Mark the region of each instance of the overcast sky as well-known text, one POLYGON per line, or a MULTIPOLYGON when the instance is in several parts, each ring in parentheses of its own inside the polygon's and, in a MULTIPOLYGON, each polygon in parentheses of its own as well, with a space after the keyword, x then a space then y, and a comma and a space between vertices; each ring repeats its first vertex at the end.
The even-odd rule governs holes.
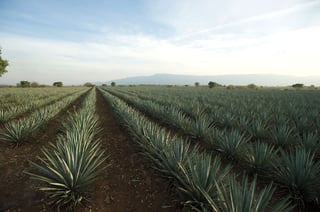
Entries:
POLYGON ((280 74, 300 76, 320 75, 320 0, 175 0, 113 0, 72 0, 66 1, 44 0, 0 0, 0 45, 2 49, 2 57, 9 60, 10 66, 7 73, 0 78, 0 84, 15 84, 21 80, 36 81, 40 83, 51 84, 55 81, 62 81, 66 84, 80 84, 87 82, 107 81, 124 77, 164 73, 206 75, 237 74, 280 74))

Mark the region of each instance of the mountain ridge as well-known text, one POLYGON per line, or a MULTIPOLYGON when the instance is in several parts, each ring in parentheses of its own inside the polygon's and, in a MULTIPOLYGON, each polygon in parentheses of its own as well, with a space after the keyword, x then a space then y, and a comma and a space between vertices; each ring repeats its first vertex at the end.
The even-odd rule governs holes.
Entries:
MULTIPOLYGON (((216 82, 223 85, 242 85, 255 84, 261 86, 288 86, 297 83, 301 83, 307 85, 311 85, 320 86, 320 76, 312 76, 302 77, 285 75, 263 74, 244 74, 222 75, 191 75, 169 74, 157 74, 146 76, 140 76, 130 77, 107 81, 106 84, 111 84, 109 83, 114 82, 118 85, 194 85, 195 82, 199 82, 201 86, 202 85, 207 85, 209 81, 216 82)), ((96 84, 105 84, 100 82, 99 82, 96 84)))

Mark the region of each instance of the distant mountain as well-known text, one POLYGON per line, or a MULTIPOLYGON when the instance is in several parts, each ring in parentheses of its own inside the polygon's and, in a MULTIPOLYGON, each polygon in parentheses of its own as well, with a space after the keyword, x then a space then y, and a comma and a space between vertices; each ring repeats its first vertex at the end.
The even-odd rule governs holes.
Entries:
MULTIPOLYGON (((297 83, 302 83, 306 85, 311 85, 320 86, 320 76, 301 77, 281 75, 257 74, 235 75, 227 75, 205 76, 187 75, 165 74, 156 74, 149 76, 143 76, 131 77, 109 81, 105 83, 109 85, 112 82, 116 82, 117 85, 146 85, 150 84, 155 85, 192 85, 196 82, 198 82, 202 85, 207 85, 209 81, 216 82, 223 85, 247 85, 252 83, 257 85, 266 86, 284 86, 291 85, 297 83)), ((97 84, 102 84, 101 82, 97 84)))

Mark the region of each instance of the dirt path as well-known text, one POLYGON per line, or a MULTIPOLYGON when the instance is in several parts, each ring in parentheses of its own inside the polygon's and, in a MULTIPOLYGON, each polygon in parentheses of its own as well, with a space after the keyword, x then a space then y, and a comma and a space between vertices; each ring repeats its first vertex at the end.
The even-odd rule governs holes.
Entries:
POLYGON ((100 120, 102 131, 102 145, 110 156, 109 161, 113 164, 101 173, 101 178, 96 182, 94 190, 92 194, 90 208, 84 210, 121 212, 130 211, 181 211, 176 200, 178 198, 170 188, 168 180, 157 175, 155 171, 151 169, 149 163, 143 159, 134 145, 134 141, 131 140, 125 129, 121 128, 116 121, 110 107, 105 100, 100 92, 97 90, 97 102, 96 107, 100 120))
POLYGON ((40 185, 34 180, 30 179, 30 177, 24 173, 24 171, 35 172, 36 170, 30 166, 29 161, 38 162, 39 160, 35 158, 41 154, 41 148, 48 145, 49 142, 54 142, 59 131, 59 128, 68 115, 68 111, 73 111, 75 106, 77 107, 82 101, 85 95, 83 94, 65 109, 59 112, 59 114, 52 119, 45 125, 39 129, 37 131, 29 140, 29 143, 26 143, 14 149, 6 144, 0 142, 0 212, 5 211, 30 211, 34 212, 43 211, 47 211, 46 201, 44 193, 36 188, 40 185))

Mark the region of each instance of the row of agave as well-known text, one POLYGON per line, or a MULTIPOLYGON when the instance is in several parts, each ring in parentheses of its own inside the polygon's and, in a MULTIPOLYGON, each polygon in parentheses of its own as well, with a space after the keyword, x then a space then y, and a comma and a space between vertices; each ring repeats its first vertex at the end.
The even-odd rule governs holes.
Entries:
POLYGON ((44 97, 46 98, 50 96, 50 95, 54 95, 57 94, 56 89, 40 88, 31 89, 19 88, 1 88, 0 91, 0 96, 2 97, 0 100, 0 107, 3 108, 12 107, 10 106, 20 104, 18 105, 28 104, 30 101, 34 101, 40 99, 44 97))
POLYGON ((246 132, 253 137, 264 139, 269 137, 269 132, 272 127, 279 127, 283 126, 291 129, 291 133, 292 137, 302 137, 303 133, 317 131, 320 127, 320 112, 317 105, 320 104, 319 92, 311 92, 303 91, 289 92, 269 90, 261 91, 239 91, 217 90, 210 91, 210 89, 183 89, 179 88, 171 89, 153 87, 146 89, 135 87, 130 90, 121 88, 119 91, 124 92, 132 96, 135 95, 144 100, 150 100, 159 104, 166 105, 173 104, 177 109, 181 110, 191 118, 195 119, 200 115, 204 114, 214 121, 217 127, 224 128, 237 128, 242 131, 246 132), (251 129, 259 124, 258 130, 251 129))
POLYGON ((151 121, 142 114, 128 105, 120 99, 105 91, 101 90, 105 98, 113 107, 119 120, 126 126, 133 137, 142 150, 141 152, 154 163, 154 168, 170 179, 175 187, 180 197, 186 208, 191 208, 197 211, 222 211, 226 212, 231 211, 290 211, 292 208, 287 198, 270 207, 270 201, 275 190, 271 183, 266 187, 258 191, 257 186, 257 177, 255 176, 251 182, 246 174, 239 176, 232 173, 230 165, 222 165, 220 157, 213 157, 205 152, 201 152, 198 145, 191 145, 188 141, 172 135, 155 123, 151 121), (238 182, 240 176, 241 182, 238 182))
POLYGON ((100 131, 98 124, 98 118, 95 112, 95 89, 92 89, 79 110, 69 114, 67 121, 63 123, 62 132, 58 137, 55 143, 51 143, 49 147, 42 149, 43 156, 37 157, 41 160, 39 164, 31 162, 33 166, 37 168, 38 173, 28 173, 32 178, 43 182, 39 189, 46 192, 51 199, 50 203, 58 209, 69 209, 82 204, 85 202, 95 180, 97 179, 99 172, 108 166, 106 159, 108 158, 101 146, 99 137, 100 131))
MULTIPOLYGON (((113 90, 109 90, 115 95, 121 98, 144 113, 146 113, 154 118, 158 119, 171 127, 177 128, 197 139, 212 140, 212 131, 217 132, 222 132, 219 134, 227 134, 227 133, 235 130, 240 132, 250 139, 250 141, 255 142, 261 140, 284 149, 289 149, 298 146, 302 146, 318 155, 320 154, 319 136, 317 131, 313 132, 305 132, 300 136, 295 135, 292 129, 284 125, 274 126, 267 131, 264 127, 264 123, 258 120, 252 122, 248 132, 235 128, 223 128, 216 126, 216 123, 212 121, 212 117, 205 113, 201 113, 193 118, 191 118, 180 109, 176 107, 174 101, 170 104, 166 105, 159 104, 150 100, 144 100, 133 95, 129 95, 113 90), (265 134, 269 133, 268 139, 262 139, 259 135, 265 134)), ((229 118, 229 113, 223 114, 223 118, 226 123, 229 118)))
MULTIPOLYGON (((55 89, 48 93, 46 89, 42 91, 44 93, 38 93, 38 95, 34 95, 37 94, 32 90, 26 90, 30 92, 28 94, 32 96, 32 98, 27 97, 27 100, 24 100, 20 102, 18 101, 11 102, 10 100, 11 96, 3 99, 7 99, 5 100, 11 103, 8 104, 7 102, 6 106, 2 105, 0 107, 0 123, 4 123, 22 114, 26 113, 31 112, 41 107, 59 100, 63 98, 71 95, 77 92, 81 92, 82 88, 81 90, 77 89, 72 89, 68 90, 63 90, 59 92, 58 93, 55 89), (34 99, 34 96, 38 97, 34 99)), ((26 99, 26 96, 18 96, 22 99, 26 99)))
POLYGON ((61 88, 29 88, 31 89, 25 88, 4 88, 0 89, 0 97, 1 95, 0 104, 0 108, 6 109, 10 108, 14 106, 22 106, 30 103, 36 101, 50 98, 53 96, 63 95, 69 93, 75 92, 81 88, 77 87, 71 87, 73 88, 68 87, 69 88, 65 87, 61 88))
POLYGON ((58 101, 40 108, 29 115, 20 119, 11 121, 6 123, 3 130, 0 134, 0 138, 6 142, 12 143, 13 145, 17 146, 24 142, 26 142, 33 132, 52 118, 58 114, 61 110, 69 105, 82 94, 87 90, 82 90, 79 92, 74 93, 63 98, 58 101))
MULTIPOLYGON (((273 124, 268 125, 266 120, 270 120, 269 115, 263 108, 255 107, 256 112, 252 116, 251 121, 239 111, 237 115, 233 115, 231 112, 225 111, 226 112, 213 109, 208 109, 204 110, 200 106, 196 106, 193 112, 186 113, 184 110, 176 105, 177 101, 168 102, 167 104, 162 104, 155 102, 149 98, 142 98, 144 92, 140 92, 137 98, 132 98, 136 96, 130 92, 131 101, 137 101, 141 104, 149 104, 152 108, 152 104, 162 106, 168 109, 167 113, 172 113, 177 115, 173 118, 170 114, 162 119, 166 120, 170 125, 180 120, 183 114, 185 122, 181 120, 180 126, 186 127, 187 123, 195 123, 196 127, 197 128, 191 127, 191 129, 198 129, 196 135, 197 136, 201 137, 204 132, 207 131, 208 125, 223 130, 230 129, 236 129, 244 133, 254 142, 258 140, 262 140, 268 142, 285 149, 289 149, 296 146, 305 146, 319 156, 320 152, 319 145, 320 142, 318 128, 316 129, 310 127, 309 119, 300 117, 298 122, 296 119, 292 119, 292 123, 297 123, 293 125, 287 125, 289 120, 275 112, 275 108, 272 108, 272 114, 275 119, 273 124), (256 116, 258 113, 259 117, 256 116)), ((313 112, 309 112, 309 116, 316 122, 315 120, 320 123, 320 117, 313 112)), ((232 105, 230 105, 231 111, 237 111, 235 106, 232 110, 232 105)), ((129 97, 122 92, 122 96, 126 96, 129 97)), ((297 108, 291 105, 290 108, 297 108)), ((292 109, 287 111, 294 111, 292 109)), ((191 103, 187 105, 193 105, 191 103)), ((152 115, 155 112, 151 112, 152 115)))
POLYGON ((165 123, 171 127, 181 130, 192 137, 201 138, 206 142, 207 150, 213 150, 221 155, 227 160, 236 163, 244 168, 250 173, 259 174, 267 178, 275 181, 289 193, 292 199, 296 201, 299 206, 303 207, 311 202, 319 204, 320 186, 320 181, 318 177, 320 174, 320 162, 315 159, 315 154, 319 152, 319 136, 315 133, 308 133, 304 134, 297 148, 292 148, 288 150, 281 145, 280 141, 271 143, 258 141, 250 143, 251 139, 246 134, 236 129, 226 130, 221 130, 213 126, 209 127, 210 121, 203 115, 193 122, 189 119, 180 111, 174 108, 166 107, 150 101, 146 101, 112 91, 110 92, 116 95, 150 116, 165 123))

